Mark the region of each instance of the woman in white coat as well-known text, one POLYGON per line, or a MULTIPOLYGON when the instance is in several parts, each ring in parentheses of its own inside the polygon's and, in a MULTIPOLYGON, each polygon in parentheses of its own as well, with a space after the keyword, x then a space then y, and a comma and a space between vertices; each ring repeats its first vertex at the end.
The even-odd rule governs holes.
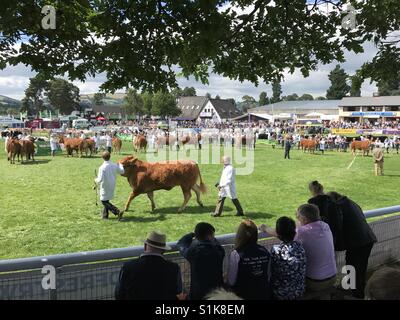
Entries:
POLYGON ((231 158, 228 156, 224 156, 222 159, 224 166, 219 183, 218 182, 217 187, 219 192, 219 196, 216 208, 212 216, 217 217, 221 216, 223 209, 224 204, 226 197, 230 197, 237 210, 236 216, 244 216, 243 210, 237 197, 235 178, 235 170, 231 163, 231 158))

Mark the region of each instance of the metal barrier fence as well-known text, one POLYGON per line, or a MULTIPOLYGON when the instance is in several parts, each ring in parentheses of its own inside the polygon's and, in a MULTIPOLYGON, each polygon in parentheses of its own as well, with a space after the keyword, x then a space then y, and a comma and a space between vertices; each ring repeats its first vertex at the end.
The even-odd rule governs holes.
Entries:
MULTIPOLYGON (((114 299, 114 289, 122 263, 128 259, 137 258, 143 251, 143 247, 134 247, 126 248, 105 250, 29 258, 4 260, 0 261, 0 299, 11 299, 15 300, 26 299, 42 300, 55 299, 82 299, 86 300, 101 299, 114 299), (56 289, 46 290, 42 288, 42 280, 44 276, 41 272, 41 268, 46 265, 53 265, 56 269, 56 289)), ((369 268, 375 268, 383 264, 400 260, 400 215, 385 217, 377 221, 372 222, 371 226, 377 236, 378 240, 373 249, 369 261, 369 268)), ((182 272, 184 286, 187 292, 190 285, 190 266, 176 251, 176 242, 169 243, 173 248, 172 252, 167 254, 167 258, 179 264, 182 272)), ((377 217, 400 212, 400 205, 365 212, 366 218, 377 217)), ((234 233, 217 237, 224 247, 227 254, 233 249, 234 233)), ((278 239, 269 237, 265 234, 261 234, 259 242, 269 248, 274 244, 279 243, 278 239)), ((344 253, 340 251, 337 255, 337 262, 339 273, 344 263, 344 253)))

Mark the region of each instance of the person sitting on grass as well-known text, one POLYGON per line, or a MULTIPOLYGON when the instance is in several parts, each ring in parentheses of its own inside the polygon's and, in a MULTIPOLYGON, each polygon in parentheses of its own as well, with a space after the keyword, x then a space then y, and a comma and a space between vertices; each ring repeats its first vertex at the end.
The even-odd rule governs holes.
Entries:
POLYGON ((115 290, 115 298, 118 300, 176 300, 182 296, 182 280, 180 268, 176 263, 167 260, 162 256, 165 252, 171 249, 166 243, 166 234, 153 231, 149 235, 144 244, 144 253, 137 259, 124 263, 121 269, 115 290))
POLYGON ((280 244, 274 245, 271 249, 271 282, 274 299, 281 300, 294 300, 302 297, 305 291, 306 261, 306 254, 302 244, 294 240, 296 233, 296 225, 294 220, 288 217, 280 217, 276 222, 276 230, 270 228, 263 224, 259 228, 261 232, 267 232, 268 234, 277 236, 282 242, 280 244))
POLYGON ((190 263, 191 271, 191 284, 189 298, 193 300, 198 300, 202 299, 213 290, 223 286, 223 263, 225 252, 223 248, 215 238, 215 228, 209 223, 202 222, 197 224, 194 231, 184 236, 178 241, 177 246, 182 256, 190 263))
MULTIPOLYGON (((326 291, 333 287, 336 281, 336 276, 337 272, 334 247, 333 242, 333 236, 328 224, 320 220, 319 210, 317 206, 310 204, 304 204, 299 207, 297 211, 297 218, 301 225, 297 229, 295 240, 301 242, 305 250, 307 262, 306 267, 306 294, 326 291)), ((326 296, 322 294, 321 299, 325 298, 330 299, 326 296)))
POLYGON ((271 296, 269 281, 269 273, 270 253, 265 247, 258 245, 258 229, 252 220, 244 220, 239 226, 236 237, 235 244, 235 250, 232 251, 229 257, 228 272, 228 284, 232 287, 234 292, 243 299, 249 300, 269 299, 271 296))

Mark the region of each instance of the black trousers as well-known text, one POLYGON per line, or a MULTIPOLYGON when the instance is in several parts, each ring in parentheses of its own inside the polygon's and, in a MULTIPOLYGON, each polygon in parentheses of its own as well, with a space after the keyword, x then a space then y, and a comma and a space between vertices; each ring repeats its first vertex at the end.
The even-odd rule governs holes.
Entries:
MULTIPOLYGON (((219 197, 214 213, 215 215, 219 216, 221 215, 223 210, 224 204, 226 197, 219 197)), ((236 198, 237 199, 232 199, 232 202, 235 206, 238 215, 243 215, 243 210, 240 203, 238 199, 236 198)))
POLYGON ((107 219, 109 216, 109 211, 111 211, 114 215, 118 215, 120 211, 119 210, 119 209, 109 202, 109 200, 105 201, 101 201, 103 205, 104 206, 102 215, 104 219, 107 219))
POLYGON ((288 158, 289 160, 290 158, 290 149, 285 149, 285 154, 284 159, 288 158))
POLYGON ((364 298, 364 293, 366 282, 366 273, 368 265, 368 261, 372 248, 374 244, 371 243, 364 246, 347 250, 345 258, 346 262, 346 265, 351 265, 355 268, 356 274, 356 289, 352 290, 353 296, 362 299, 364 298))

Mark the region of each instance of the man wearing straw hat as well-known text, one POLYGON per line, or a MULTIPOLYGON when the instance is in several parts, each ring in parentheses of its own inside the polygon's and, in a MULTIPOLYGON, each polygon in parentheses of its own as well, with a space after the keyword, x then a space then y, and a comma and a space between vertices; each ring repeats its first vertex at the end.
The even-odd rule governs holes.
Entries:
POLYGON ((226 197, 230 197, 237 210, 236 216, 244 216, 243 210, 239 201, 237 197, 236 189, 235 176, 235 170, 231 163, 231 158, 228 156, 223 156, 222 161, 224 166, 219 183, 216 185, 219 192, 219 196, 217 204, 215 210, 212 214, 213 217, 217 217, 221 216, 223 209, 224 204, 226 197))
POLYGON ((162 256, 165 252, 172 249, 166 244, 166 235, 160 232, 152 231, 148 236, 144 244, 144 253, 137 259, 124 263, 121 269, 115 290, 115 298, 118 300, 177 300, 182 292, 182 280, 180 268, 176 263, 167 260, 162 256))

